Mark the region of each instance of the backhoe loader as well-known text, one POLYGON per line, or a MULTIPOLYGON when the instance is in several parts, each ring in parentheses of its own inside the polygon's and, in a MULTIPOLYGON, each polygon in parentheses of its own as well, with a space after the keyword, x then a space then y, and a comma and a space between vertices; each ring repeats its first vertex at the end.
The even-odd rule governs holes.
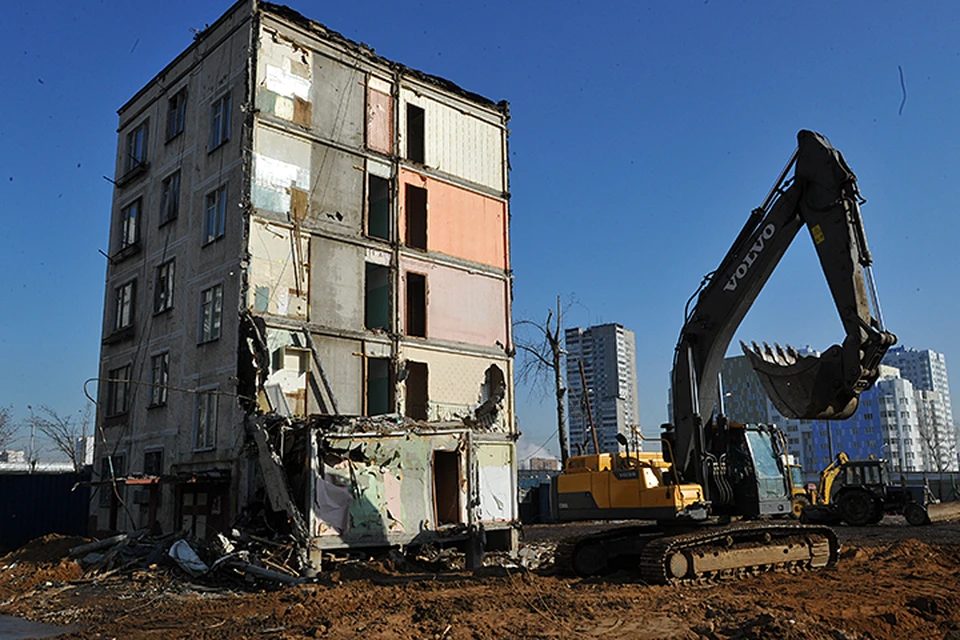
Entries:
POLYGON ((860 393, 876 382, 880 360, 897 338, 884 329, 871 270, 872 261, 860 215, 861 200, 855 176, 839 152, 819 133, 799 131, 798 148, 761 206, 753 211, 718 268, 709 274, 687 304, 684 324, 675 350, 671 390, 672 421, 662 426, 661 453, 649 459, 640 454, 599 454, 571 457, 552 487, 557 520, 610 519, 626 518, 656 521, 655 525, 618 528, 558 545, 557 568, 570 568, 581 576, 599 575, 616 568, 636 567, 644 581, 657 584, 725 578, 772 570, 800 570, 823 567, 836 561, 839 542, 829 526, 803 524, 784 518, 792 512, 792 489, 780 432, 771 425, 736 423, 714 409, 719 403, 718 376, 726 350, 738 326, 801 227, 808 228, 846 333, 842 344, 828 348, 821 357, 799 355, 795 349, 741 344, 773 403, 784 417, 842 420, 856 412, 860 393))

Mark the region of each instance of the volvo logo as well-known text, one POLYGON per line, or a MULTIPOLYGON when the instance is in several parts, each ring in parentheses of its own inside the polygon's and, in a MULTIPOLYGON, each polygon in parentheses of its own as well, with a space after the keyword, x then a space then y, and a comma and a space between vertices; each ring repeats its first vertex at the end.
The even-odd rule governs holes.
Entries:
POLYGON ((775 225, 771 223, 764 227, 756 241, 736 269, 728 281, 724 286, 724 291, 735 291, 739 283, 747 274, 753 263, 766 246, 766 241, 773 237, 776 231, 775 225))

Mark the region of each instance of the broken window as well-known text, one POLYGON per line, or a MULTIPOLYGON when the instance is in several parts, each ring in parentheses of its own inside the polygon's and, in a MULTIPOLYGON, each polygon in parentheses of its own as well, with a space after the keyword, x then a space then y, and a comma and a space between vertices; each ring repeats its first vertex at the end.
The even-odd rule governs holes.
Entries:
POLYGON ((160 211, 159 222, 160 226, 178 217, 181 172, 177 170, 162 181, 161 188, 160 211))
POLYGON ((173 305, 174 282, 175 268, 175 261, 171 259, 159 265, 156 269, 154 305, 154 313, 157 314, 172 309, 173 305))
POLYGON ((142 199, 138 199, 121 209, 120 224, 120 236, 118 249, 121 251, 131 246, 136 245, 139 241, 139 223, 142 199))
POLYGON ((211 105, 210 120, 210 127, 208 151, 212 151, 228 141, 230 136, 231 113, 231 97, 229 93, 216 101, 211 105))
POLYGON ((148 130, 148 121, 144 121, 127 135, 125 173, 128 173, 138 168, 145 167, 146 163, 146 158, 148 130))
POLYGON ((460 455, 458 451, 434 451, 433 463, 434 496, 436 511, 436 521, 438 526, 450 524, 456 524, 461 522, 460 511, 460 455))
POLYGON ((427 189, 409 184, 405 184, 405 205, 404 209, 405 227, 405 244, 410 247, 425 250, 427 249, 427 189))
POLYGON ((115 290, 114 315, 114 331, 119 331, 133 327, 135 312, 136 279, 118 286, 115 290))
POLYGON ((167 401, 167 394, 169 382, 169 352, 164 353, 152 356, 151 361, 150 399, 149 406, 155 407, 165 405, 167 401))
POLYGON ((425 113, 423 108, 407 103, 406 108, 406 159, 422 164, 425 164, 425 113))
POLYGON ((428 367, 426 363, 408 361, 406 365, 407 375, 405 381, 406 402, 405 415, 415 420, 427 421, 428 417, 428 367))
POLYGON ((110 370, 108 374, 106 403, 108 416, 114 416, 127 413, 129 409, 129 396, 131 367, 129 364, 122 367, 110 370))
POLYGON ((221 329, 223 288, 221 283, 201 291, 200 320, 200 333, 199 342, 203 343, 216 340, 220 337, 221 329))
POLYGON ((381 265, 366 263, 365 286, 365 300, 364 319, 365 327, 370 330, 390 330, 390 293, 389 268, 381 265))
POLYGON ((184 131, 187 93, 185 87, 168 100, 168 104, 166 128, 166 139, 169 141, 184 131))
POLYGON ((216 390, 197 393, 197 400, 194 449, 198 450, 213 449, 216 444, 216 432, 218 404, 218 394, 216 390))
POLYGON ((390 240, 390 180, 368 173, 368 197, 367 232, 369 236, 386 240, 390 240))
POLYGON ((391 413, 393 409, 393 398, 390 371, 390 358, 367 358, 366 391, 366 415, 370 416, 391 413))
POLYGON ((427 326, 426 303, 426 275, 408 272, 406 276, 406 319, 405 323, 406 335, 418 337, 426 337, 427 326))
POLYGON ((204 216, 203 244, 209 243, 223 236, 225 232, 226 192, 226 186, 224 185, 211 192, 206 196, 205 217, 204 216))

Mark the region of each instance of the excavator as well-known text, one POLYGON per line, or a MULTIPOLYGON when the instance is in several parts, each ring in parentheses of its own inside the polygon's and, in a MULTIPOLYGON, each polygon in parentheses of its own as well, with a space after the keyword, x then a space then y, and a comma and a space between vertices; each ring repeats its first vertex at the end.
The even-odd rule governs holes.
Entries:
POLYGON ((731 338, 802 226, 808 229, 846 334, 842 344, 832 346, 820 355, 803 355, 790 347, 740 344, 779 413, 790 418, 843 420, 856 412, 860 394, 878 380, 880 359, 898 339, 884 328, 872 272, 872 260, 861 218, 858 181, 841 154, 819 133, 805 130, 798 132, 798 146, 761 206, 754 209, 717 269, 706 276, 688 303, 674 357, 671 385, 672 422, 662 426, 660 453, 650 455, 639 451, 571 457, 552 487, 557 521, 630 519, 656 521, 652 525, 620 526, 559 544, 555 562, 561 571, 569 569, 583 577, 605 574, 613 569, 635 567, 646 583, 661 584, 734 578, 766 571, 815 569, 835 563, 839 547, 835 533, 828 526, 798 523, 792 520, 792 487, 782 435, 773 425, 734 423, 724 415, 718 375, 731 338))

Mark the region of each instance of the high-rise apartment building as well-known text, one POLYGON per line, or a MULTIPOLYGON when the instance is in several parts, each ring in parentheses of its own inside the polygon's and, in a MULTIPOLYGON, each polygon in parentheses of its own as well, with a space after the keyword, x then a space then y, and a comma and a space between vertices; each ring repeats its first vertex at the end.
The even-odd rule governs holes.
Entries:
MULTIPOLYGON (((882 365, 880 377, 874 386, 861 394, 859 407, 855 415, 845 421, 801 420, 787 418, 779 414, 769 399, 746 356, 725 358, 722 373, 722 388, 726 414, 732 420, 740 422, 759 422, 777 425, 784 433, 788 453, 800 463, 808 478, 826 467, 841 450, 854 459, 882 458, 888 461, 891 471, 943 471, 956 469, 956 460, 951 467, 945 455, 939 463, 925 435, 925 425, 942 409, 939 394, 916 389, 896 368, 882 365)), ((802 352, 805 356, 818 353, 808 348, 802 352)))
POLYGON ((516 518, 507 141, 508 106, 462 89, 450 81, 397 64, 282 5, 240 0, 119 110, 118 147, 100 367, 97 468, 101 483, 117 479, 118 491, 103 490, 91 509, 93 530, 160 525, 164 530, 187 529, 202 537, 225 527, 262 491, 258 457, 251 454, 251 424, 256 416, 273 413, 310 435, 267 437, 288 466, 306 468, 316 481, 290 480, 312 536, 345 534, 308 498, 332 482, 352 485, 345 494, 355 535, 367 541, 400 542, 445 527, 491 530, 516 518), (352 427, 347 419, 310 422, 315 415, 392 418, 352 427), (372 513, 379 519, 367 529, 356 524, 372 513))
POLYGON ((919 350, 898 346, 889 350, 883 360, 883 364, 898 368, 902 377, 910 381, 917 392, 917 407, 920 419, 919 429, 921 434, 928 470, 956 470, 958 462, 957 440, 958 434, 954 421, 945 356, 932 350, 919 350))
POLYGON ((635 333, 618 324, 605 324, 586 328, 569 328, 565 333, 569 446, 571 455, 593 451, 587 408, 588 398, 601 452, 616 452, 620 449, 615 437, 620 433, 633 441, 631 426, 640 429, 637 391, 635 333), (583 366, 588 396, 586 396, 580 374, 580 362, 583 366))

